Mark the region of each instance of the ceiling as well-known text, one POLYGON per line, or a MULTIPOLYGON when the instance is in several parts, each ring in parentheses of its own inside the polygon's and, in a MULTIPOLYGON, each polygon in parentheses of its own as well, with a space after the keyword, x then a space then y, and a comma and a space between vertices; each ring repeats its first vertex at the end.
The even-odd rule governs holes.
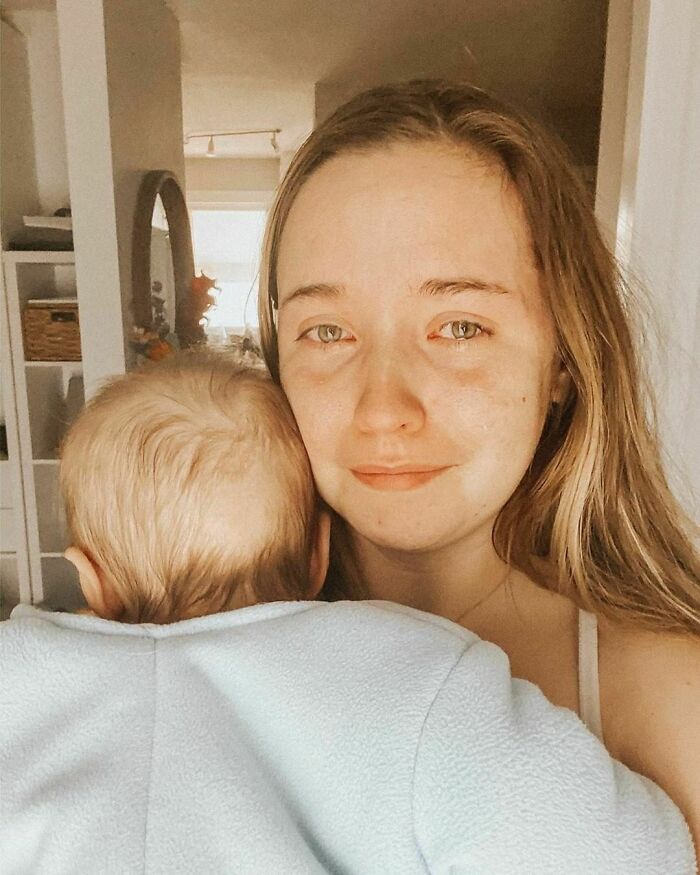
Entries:
MULTIPOLYGON (((293 149, 308 131, 316 111, 322 116, 346 96, 378 82, 428 75, 467 78, 556 121, 561 118, 565 136, 576 138, 576 128, 597 128, 602 86, 607 0, 362 0, 358 2, 327 0, 165 0, 181 24, 185 131, 258 127, 281 127, 281 149, 293 149)), ((216 146, 228 154, 273 155, 269 136, 233 138, 216 146)), ((201 154, 207 149, 205 140, 188 144, 187 154, 201 154)), ((581 131, 581 136, 595 147, 596 130, 581 131)))
MULTIPOLYGON (((282 153, 294 150, 310 130, 316 118, 322 118, 347 97, 373 84, 421 76, 440 76, 469 80, 546 117, 562 134, 584 165, 596 162, 608 0, 148 0, 166 4, 180 24, 183 83, 184 132, 262 128, 282 128, 277 138, 282 153)), ((228 157, 274 157, 269 134, 234 137, 216 140, 216 153, 228 157)), ((55 0, 0 0, 0 10, 54 8, 55 0)), ((189 156, 206 154, 207 139, 187 142, 184 153, 189 156)))

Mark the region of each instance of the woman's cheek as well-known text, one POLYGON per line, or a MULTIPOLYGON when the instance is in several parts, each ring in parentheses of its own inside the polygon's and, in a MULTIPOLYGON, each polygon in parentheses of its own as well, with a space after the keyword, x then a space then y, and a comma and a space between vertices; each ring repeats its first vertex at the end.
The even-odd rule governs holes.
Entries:
POLYGON ((452 386, 445 386, 436 398, 434 409, 443 408, 442 417, 449 416, 466 441, 473 441, 475 450, 488 448, 502 456, 505 464, 533 454, 541 431, 542 417, 539 380, 524 369, 518 374, 515 366, 499 368, 494 365, 453 374, 452 386))
POLYGON ((348 415, 346 408, 349 400, 345 394, 330 386, 328 381, 303 373, 299 368, 285 372, 282 377, 282 385, 297 422, 312 465, 323 450, 327 455, 338 442, 338 434, 348 415))

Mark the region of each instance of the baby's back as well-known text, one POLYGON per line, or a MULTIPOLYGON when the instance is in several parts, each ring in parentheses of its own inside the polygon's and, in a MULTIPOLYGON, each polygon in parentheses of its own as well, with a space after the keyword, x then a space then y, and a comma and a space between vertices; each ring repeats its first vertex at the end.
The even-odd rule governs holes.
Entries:
POLYGON ((128 626, 94 618, 19 609, 0 628, 3 682, 2 702, 0 844, 3 872, 228 873, 243 875, 307 873, 530 872, 693 873, 690 837, 679 812, 657 787, 613 761, 572 712, 550 705, 533 685, 510 679, 505 653, 450 622, 384 602, 294 602, 262 605, 167 626, 128 626))

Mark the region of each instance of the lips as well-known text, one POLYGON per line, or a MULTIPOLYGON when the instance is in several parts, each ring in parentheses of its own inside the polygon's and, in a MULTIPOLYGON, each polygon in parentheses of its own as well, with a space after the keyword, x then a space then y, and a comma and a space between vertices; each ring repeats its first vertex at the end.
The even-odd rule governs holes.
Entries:
POLYGON ((449 466, 437 467, 433 465, 412 464, 391 467, 372 465, 363 465, 350 471, 356 479, 368 487, 379 490, 389 491, 413 489, 429 482, 447 470, 449 466))

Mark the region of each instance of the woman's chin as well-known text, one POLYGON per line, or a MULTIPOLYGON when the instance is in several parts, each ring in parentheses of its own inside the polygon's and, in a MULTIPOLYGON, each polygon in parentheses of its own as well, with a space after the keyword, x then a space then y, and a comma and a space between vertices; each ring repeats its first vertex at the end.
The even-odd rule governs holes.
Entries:
POLYGON ((471 490, 468 483, 460 482, 457 470, 414 488, 376 488, 361 483, 356 479, 328 478, 325 485, 321 477, 317 477, 320 493, 329 506, 339 514, 359 536, 379 548, 415 553, 441 549, 487 529, 490 537, 490 528, 498 510, 500 494, 494 489, 492 495, 471 490))
POLYGON ((342 514, 356 533, 377 548, 412 553, 423 553, 443 548, 459 539, 465 534, 455 530, 454 519, 427 519, 423 517, 412 519, 405 514, 391 519, 381 518, 369 518, 365 515, 342 514))

